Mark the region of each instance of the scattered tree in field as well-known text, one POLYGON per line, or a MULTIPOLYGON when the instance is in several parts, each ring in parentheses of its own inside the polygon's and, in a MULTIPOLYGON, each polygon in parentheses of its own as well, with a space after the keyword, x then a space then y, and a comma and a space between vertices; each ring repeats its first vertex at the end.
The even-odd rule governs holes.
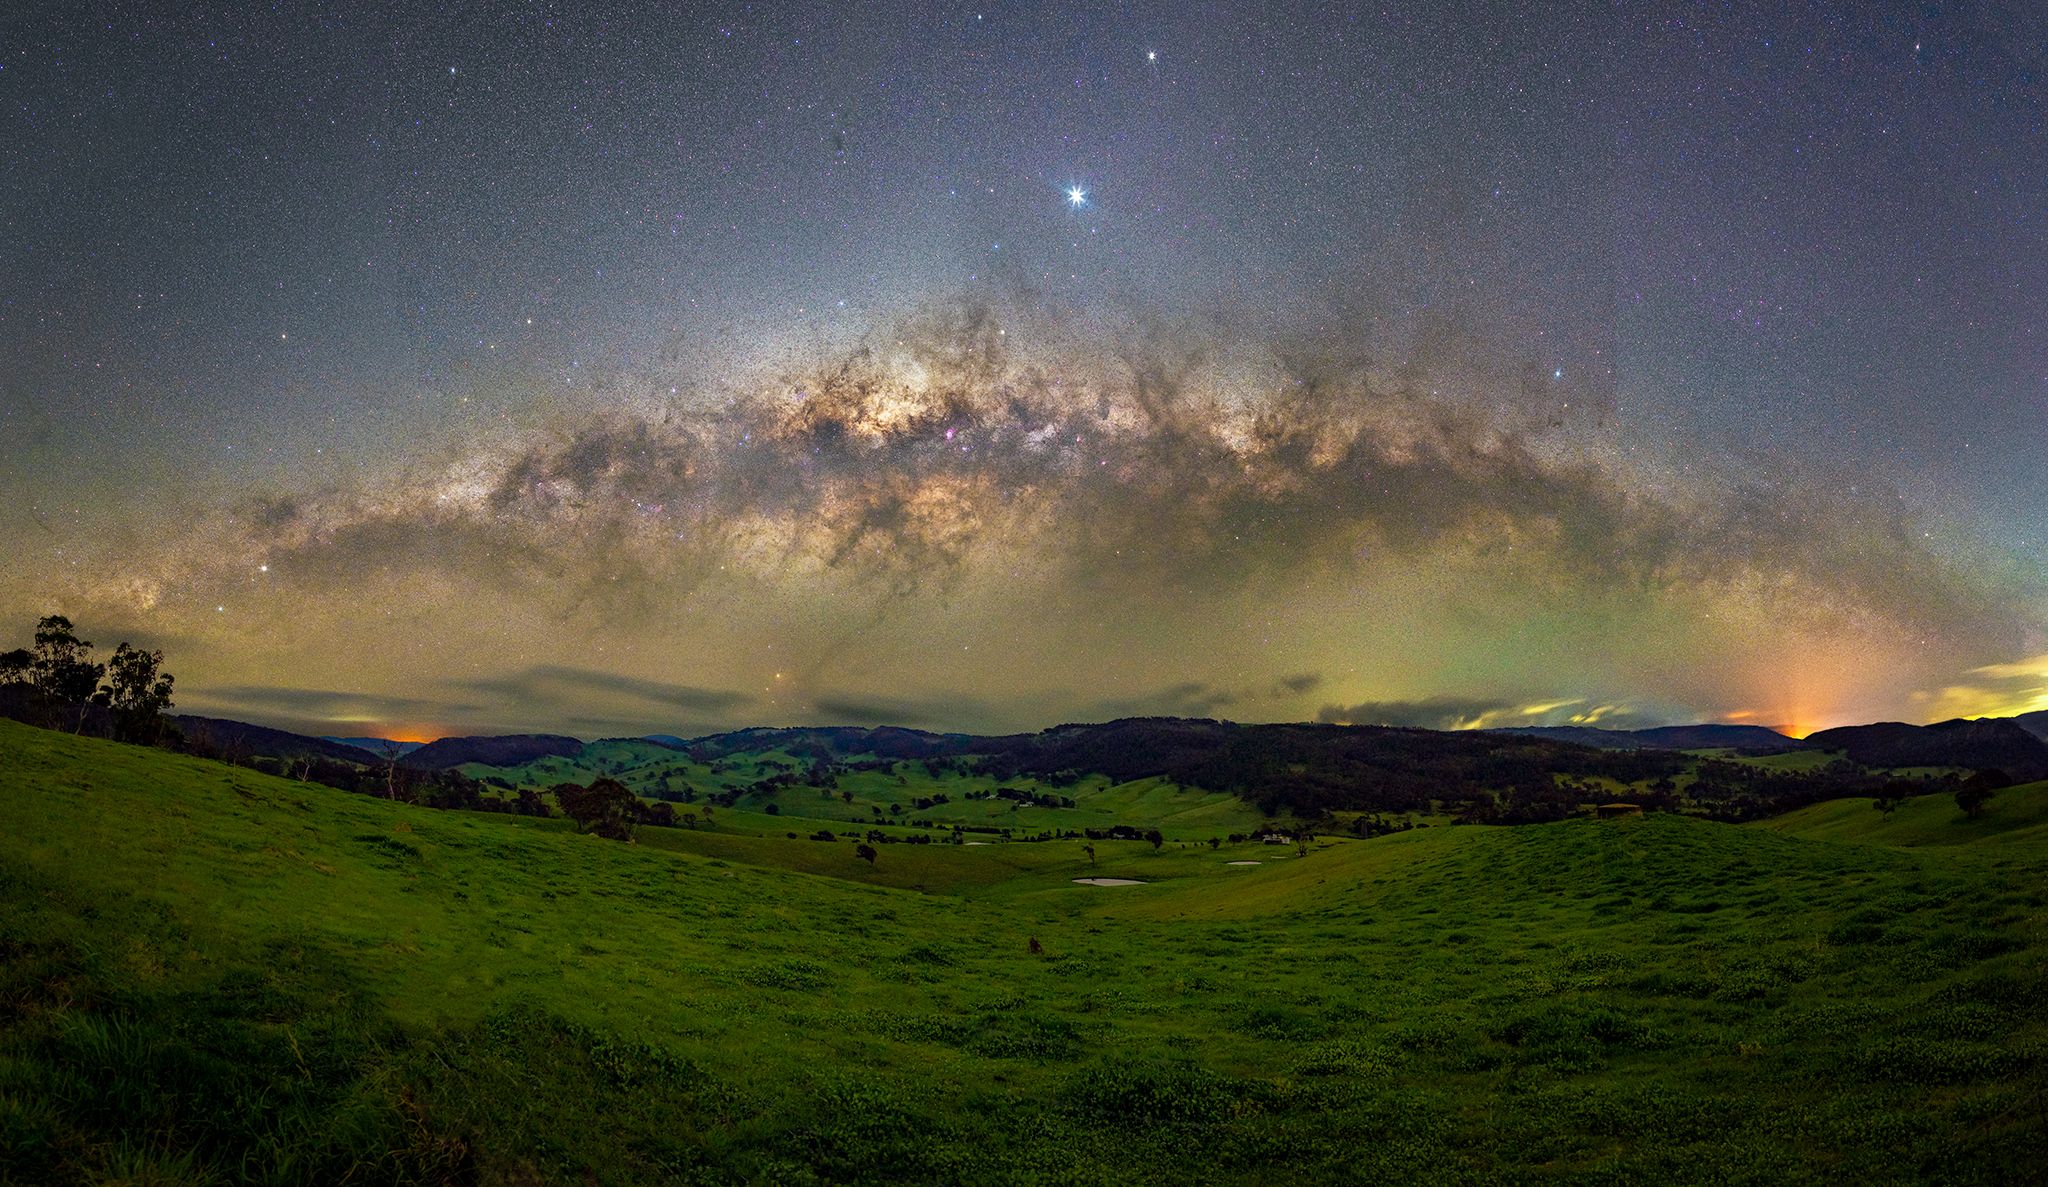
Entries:
POLYGON ((1968 818, 1975 819, 1981 816, 1997 790, 2011 785, 2011 779, 2001 771, 1985 770, 1976 772, 1966 779, 1954 794, 1955 802, 1968 818))
POLYGON ((1220 846, 1221 842, 1220 838, 1212 837, 1208 840, 1208 844, 1212 851, 1217 850, 1220 846))
POLYGON ((386 798, 397 799, 398 766, 400 759, 406 754, 408 749, 405 743, 391 740, 380 740, 374 747, 375 753, 384 761, 386 785, 386 798))
POLYGON ((870 844, 862 843, 857 846, 854 852, 856 857, 869 862, 871 866, 875 864, 878 856, 877 851, 870 844))
POLYGON ((604 776, 586 787, 570 783, 560 784, 553 789, 565 815, 576 821, 578 831, 629 842, 632 838, 632 825, 640 809, 639 800, 630 790, 616 780, 604 776))
POLYGON ((1903 802, 1902 798, 1888 790, 1873 799, 1872 806, 1887 819, 1891 817, 1903 802))
POLYGON ((1088 856, 1091 866, 1095 865, 1097 861, 1096 849, 1092 842, 1084 846, 1084 851, 1088 856))
POLYGON ((1036 936, 1031 936, 1028 942, 1028 949, 1031 955, 1043 955, 1043 946, 1036 936))
POLYGON ((1164 840, 1163 835, 1159 829, 1152 829, 1145 833, 1144 839, 1149 842, 1151 846, 1155 851, 1161 848, 1164 840))
POLYGON ((94 701, 112 711, 117 738, 151 744, 161 737, 165 724, 162 712, 171 706, 174 677, 162 671, 163 654, 160 650, 147 651, 132 647, 125 641, 118 645, 106 668, 107 683, 94 694, 94 701))

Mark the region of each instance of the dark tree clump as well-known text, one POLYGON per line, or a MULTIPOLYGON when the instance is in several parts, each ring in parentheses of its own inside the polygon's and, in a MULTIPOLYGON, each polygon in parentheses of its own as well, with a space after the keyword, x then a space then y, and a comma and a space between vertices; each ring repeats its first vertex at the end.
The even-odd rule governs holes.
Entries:
POLYGON ((2010 785, 2011 781, 2002 771, 1987 770, 1974 773, 1962 783, 1954 794, 1955 802, 1968 818, 1975 819, 1982 815, 1996 791, 2010 785))
POLYGON ((94 696, 95 702, 111 710, 116 738, 152 745, 162 737, 166 723, 162 713, 172 705, 173 676, 162 671, 163 653, 134 648, 124 641, 118 645, 106 668, 107 683, 94 696))
POLYGON ((54 716, 60 709, 75 708, 77 714, 72 719, 74 732, 82 731, 87 709, 97 692, 105 667, 91 660, 92 643, 78 638, 71 620, 60 615, 50 615, 39 620, 34 631, 31 658, 31 679, 47 712, 54 716))
POLYGON ((609 778, 599 778, 587 787, 569 783, 561 784, 552 789, 565 815, 576 822, 579 831, 621 841, 632 841, 634 821, 638 815, 640 802, 625 785, 609 778))

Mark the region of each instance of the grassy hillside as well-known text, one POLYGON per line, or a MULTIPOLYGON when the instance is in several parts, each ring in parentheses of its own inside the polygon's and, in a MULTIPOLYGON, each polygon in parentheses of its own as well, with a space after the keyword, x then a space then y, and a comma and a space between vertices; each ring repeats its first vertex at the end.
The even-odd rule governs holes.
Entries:
MULTIPOLYGON (((2047 1165, 2048 849, 2022 829, 1921 848, 1799 835, 1828 829, 1819 816, 1780 832, 1662 816, 1515 828, 1445 827, 1315 847, 1098 844, 1094 863, 1078 844, 885 846, 872 866, 843 843, 791 841, 751 813, 757 832, 645 830, 632 846, 574 834, 559 822, 419 809, 223 766, 0 723, 0 1183, 600 1182, 1261 1183, 1274 1181, 2013 1182, 2047 1165), (1073 884, 1091 874, 1144 880, 1114 889, 1073 884)), ((2001 793, 1991 812, 2033 804, 2039 790, 2001 793)))
POLYGON ((2048 782, 2039 782, 1997 791, 1979 818, 1967 818, 1949 793, 1907 797, 1889 817, 1875 809, 1872 799, 1856 798, 1814 805, 1759 824, 1755 827, 1809 838, 1903 846, 1960 845, 1978 842, 2019 844, 2028 848, 2048 846, 2048 782))

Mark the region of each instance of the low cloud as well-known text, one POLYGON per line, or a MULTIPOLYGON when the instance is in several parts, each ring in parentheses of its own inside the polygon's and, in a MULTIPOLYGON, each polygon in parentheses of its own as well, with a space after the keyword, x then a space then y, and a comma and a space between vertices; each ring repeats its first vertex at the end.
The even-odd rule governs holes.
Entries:
POLYGON ((243 713, 337 726, 353 724, 398 722, 473 711, 479 706, 418 698, 273 685, 241 684, 200 688, 181 697, 179 711, 205 710, 217 713, 243 713))
POLYGON ((979 698, 957 695, 914 698, 878 696, 846 692, 829 692, 813 697, 808 718, 823 724, 869 726, 887 725, 939 731, 954 731, 987 728, 985 723, 999 718, 994 709, 979 698))
POLYGON ((642 679, 569 666, 537 666, 501 676, 441 681, 428 686, 448 696, 404 696, 254 684, 201 687, 180 700, 182 710, 244 718, 300 732, 319 734, 356 733, 366 728, 415 732, 480 733, 535 730, 591 736, 651 732, 704 732, 733 724, 738 713, 756 701, 748 694, 642 679))
POLYGON ((2048 653, 2019 661, 1982 666, 1972 670, 1957 682, 1932 693, 1922 693, 1919 699, 1931 719, 1990 717, 2009 717, 2048 710, 2048 653))
POLYGON ((520 706, 586 701, 594 697, 626 699, 697 714, 721 714, 752 703, 756 699, 751 694, 636 678, 589 669, 561 666, 537 666, 504 676, 448 681, 449 687, 488 695, 503 705, 520 706))
POLYGON ((1621 706, 1579 699, 1525 702, 1486 698, 1441 697, 1416 700, 1365 702, 1348 706, 1331 705, 1321 708, 1316 719, 1324 723, 1452 730, 1577 725, 1611 729, 1634 729, 1666 724, 1665 720, 1621 706))
POLYGON ((1092 718, 1144 716, 1211 717, 1230 716, 1232 710, 1249 719, 1263 720, 1288 709, 1287 700, 1312 692, 1322 684, 1322 676, 1310 672, 1283 677, 1263 686, 1229 687, 1202 681, 1177 682, 1136 696, 1098 700, 1086 707, 1092 718))

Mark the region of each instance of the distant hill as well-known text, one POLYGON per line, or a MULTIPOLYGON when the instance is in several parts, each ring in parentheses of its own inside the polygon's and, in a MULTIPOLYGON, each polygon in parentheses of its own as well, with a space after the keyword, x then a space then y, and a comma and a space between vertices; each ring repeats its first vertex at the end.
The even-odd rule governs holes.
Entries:
POLYGON ((2048 709, 2024 714, 2008 719, 2036 736, 2048 741, 2048 709))
POLYGON ((1726 749, 1774 752, 1808 748, 1806 743, 1761 726, 1708 723, 1659 727, 1636 730, 1612 730, 1581 726, 1545 727, 1517 727, 1486 731, 1542 738, 1605 749, 1726 749))
POLYGON ((689 743, 684 739, 674 735, 660 734, 643 735, 642 740, 652 742, 678 749, 684 749, 689 743))
POLYGON ((1822 730, 1806 738, 1808 744, 1844 750, 1852 761, 1873 767, 1953 767, 2000 770, 2023 781, 2048 778, 2048 742, 2011 719, 1956 720, 1925 726, 1887 722, 1822 730))
POLYGON ((338 740, 307 736, 233 720, 174 714, 170 719, 190 745, 212 750, 224 756, 268 757, 286 759, 318 757, 359 764, 373 764, 380 761, 379 756, 368 750, 338 740))
POLYGON ((420 747, 401 758, 402 765, 423 770, 448 769, 471 763, 502 767, 516 765, 551 756, 574 757, 582 752, 584 743, 572 737, 540 734, 443 738, 420 747))
POLYGON ((1686 756, 1643 748, 1601 750, 1550 739, 1486 731, 1451 731, 1326 724, 1241 724, 1204 719, 1128 718, 1101 724, 1068 724, 1038 734, 974 740, 974 752, 988 756, 982 769, 999 779, 1024 774, 1055 781, 1097 771, 1119 782, 1157 776, 1181 785, 1233 792, 1270 814, 1287 811, 1310 817, 1331 809, 1416 811, 1436 800, 1474 798, 1485 788, 1522 788, 1536 796, 1550 795, 1558 775, 1630 783, 1676 777, 1694 761, 1686 756))
POLYGON ((421 747, 424 743, 367 737, 324 737, 322 740, 353 747, 367 751, 381 758, 385 756, 391 747, 396 747, 401 756, 421 747))
POLYGON ((1038 781, 1031 794, 1057 797, 1097 776, 1115 786, 1156 779, 1170 787, 1230 794, 1266 814, 1318 818, 1326 813, 1443 811, 1511 822, 1558 818, 1589 800, 1637 797, 1654 806, 1677 802, 1724 819, 1745 819, 1836 796, 1868 794, 1884 777, 1860 771, 1789 770, 1695 756, 1679 746, 1795 752, 1798 742, 1754 727, 1684 727, 1627 735, 1590 731, 1603 745, 1515 732, 1433 730, 1326 724, 1248 724, 1190 718, 1128 718, 1102 723, 1072 723, 1029 735, 977 736, 892 728, 822 727, 754 728, 693 739, 678 754, 666 743, 641 737, 545 747, 525 742, 486 756, 474 748, 493 739, 450 740, 414 753, 407 765, 488 763, 521 786, 611 776, 654 798, 702 794, 724 805, 767 802, 781 788, 799 785, 873 795, 860 781, 896 762, 923 764, 909 777, 928 781, 927 792, 958 795, 974 789, 949 785, 953 778, 1038 781))
POLYGON ((809 757, 831 759, 868 754, 883 758, 908 759, 950 756, 979 751, 986 739, 963 734, 941 734, 906 728, 886 727, 757 727, 690 740, 685 745, 693 755, 710 761, 734 754, 778 750, 809 757))

